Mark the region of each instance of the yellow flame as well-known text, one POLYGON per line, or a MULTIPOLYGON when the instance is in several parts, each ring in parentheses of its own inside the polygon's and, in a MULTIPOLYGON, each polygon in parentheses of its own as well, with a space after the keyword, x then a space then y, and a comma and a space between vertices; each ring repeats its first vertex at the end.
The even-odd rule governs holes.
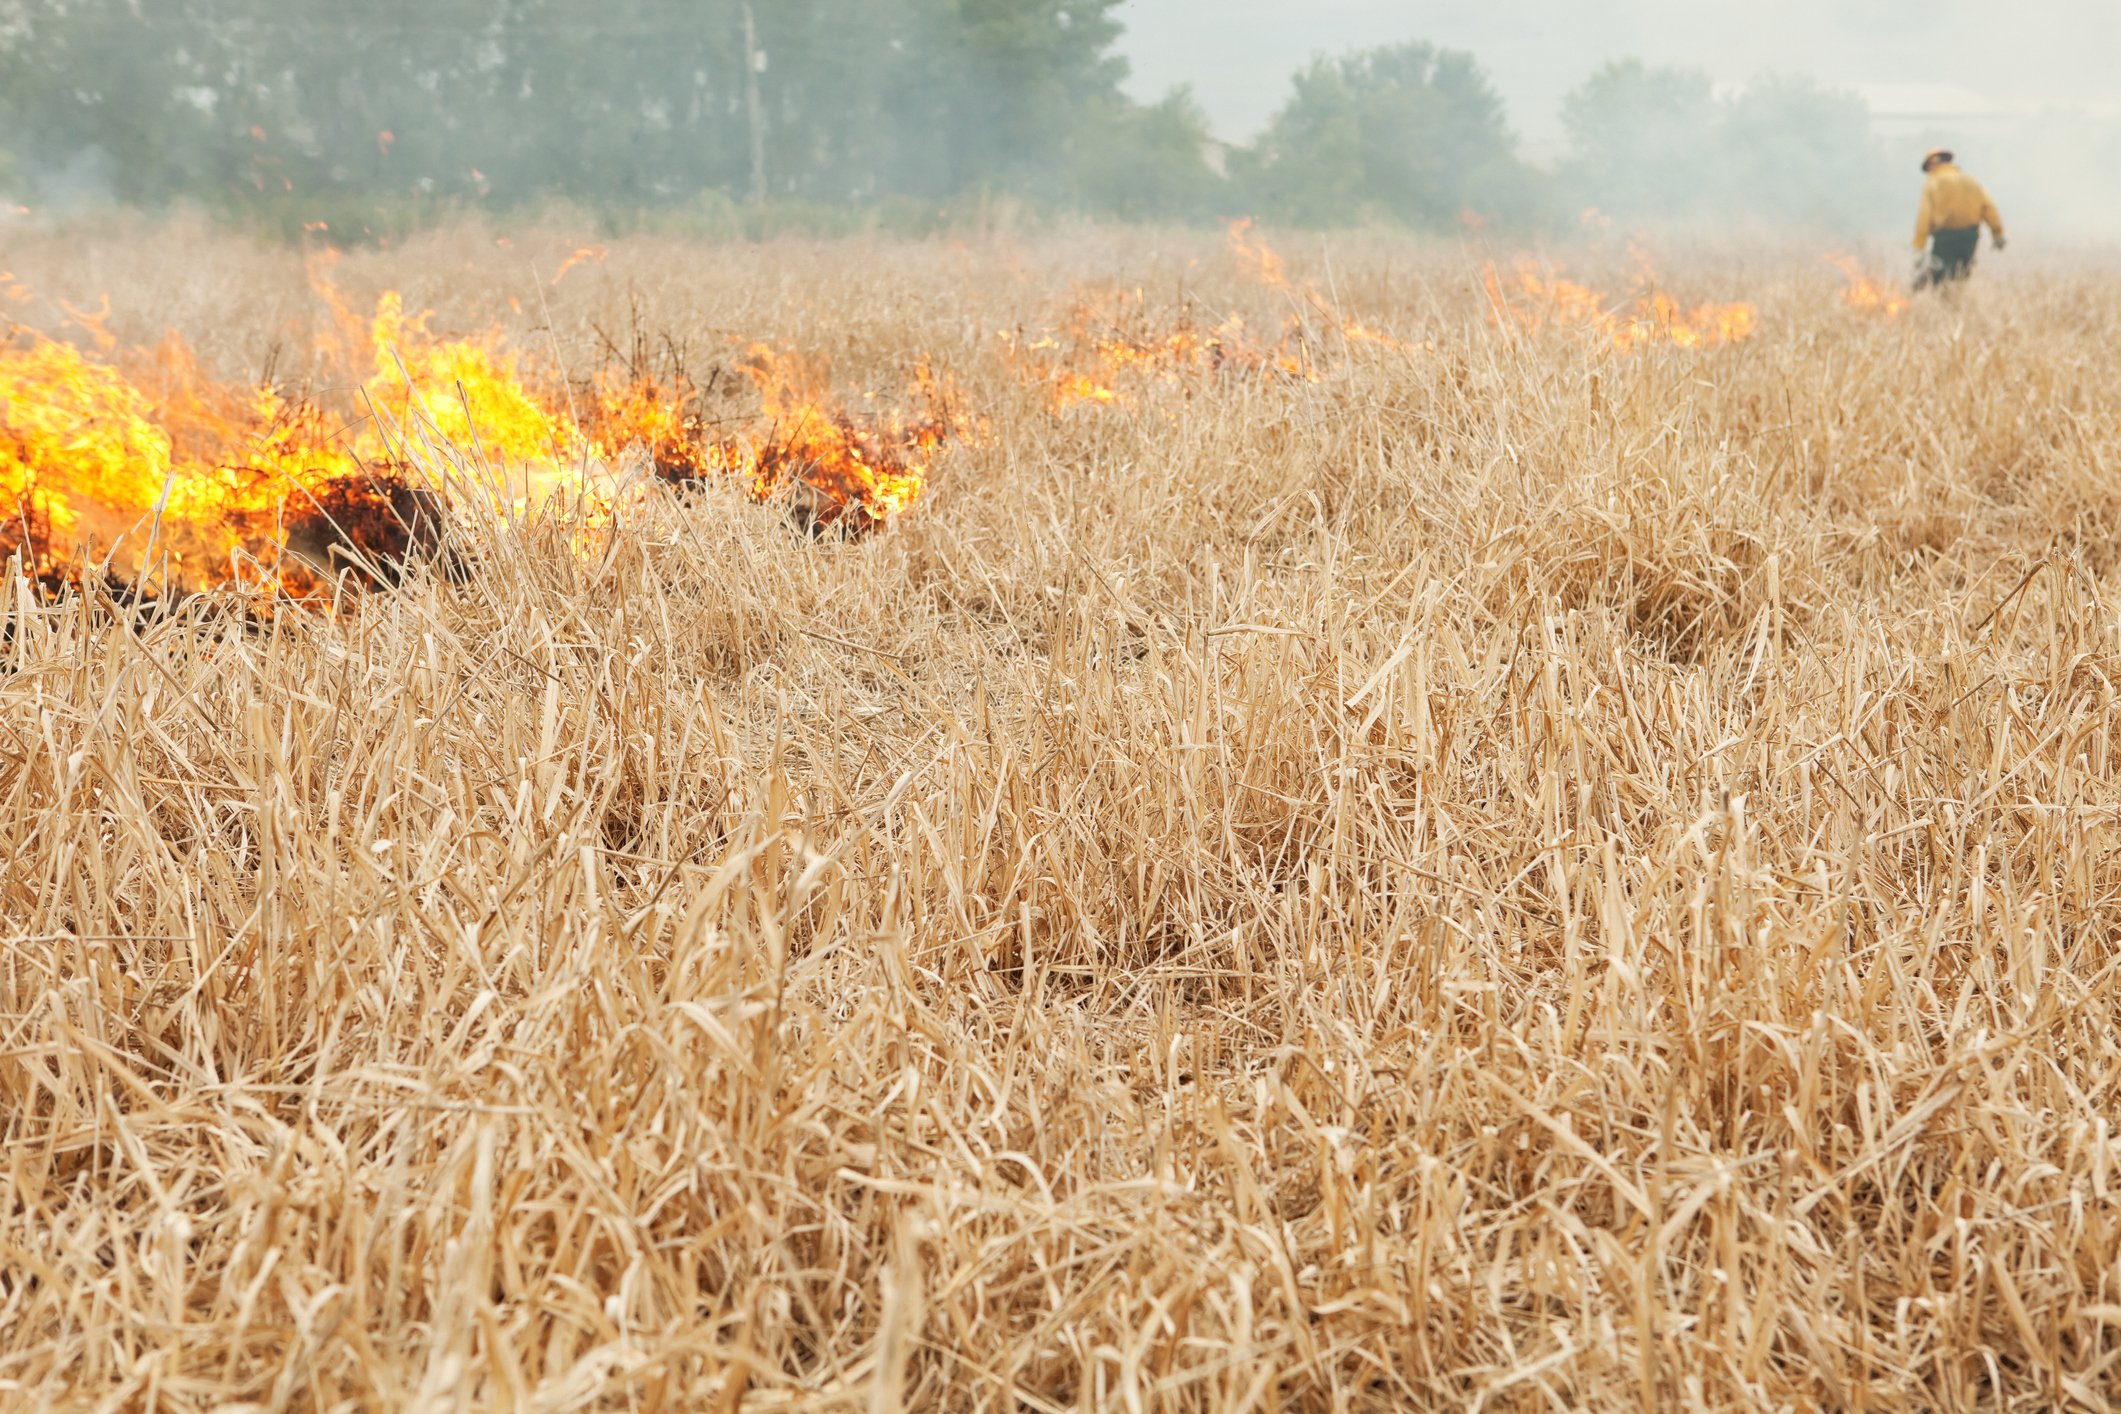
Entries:
POLYGON ((924 366, 915 381, 926 411, 917 416, 854 417, 831 398, 821 367, 756 348, 744 363, 764 406, 752 428, 731 436, 712 435, 690 404, 688 384, 606 372, 578 391, 531 367, 496 334, 442 339, 392 291, 364 318, 330 281, 334 254, 314 258, 311 279, 330 316, 318 336, 318 357, 358 391, 334 409, 308 397, 213 378, 174 334, 152 349, 122 348, 108 330, 109 308, 68 311, 94 351, 25 330, 0 350, 0 555, 22 550, 41 571, 81 567, 76 547, 110 555, 119 574, 166 570, 172 584, 235 583, 272 590, 293 583, 278 569, 289 523, 321 499, 389 511, 387 501, 361 491, 368 471, 388 473, 429 444, 452 461, 470 453, 490 473, 490 505, 461 504, 468 487, 452 483, 453 515, 496 513, 500 485, 524 486, 531 500, 568 486, 595 497, 578 476, 592 461, 642 446, 669 480, 724 473, 741 476, 762 497, 800 484, 816 496, 815 519, 869 526, 901 512, 921 496, 936 449, 972 424, 944 414, 948 391, 924 366))

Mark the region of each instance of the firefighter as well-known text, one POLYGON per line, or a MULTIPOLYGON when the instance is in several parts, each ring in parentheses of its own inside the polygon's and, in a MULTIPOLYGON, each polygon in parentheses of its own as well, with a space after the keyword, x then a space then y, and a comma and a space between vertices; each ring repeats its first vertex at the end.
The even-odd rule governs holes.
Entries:
POLYGON ((1927 249, 1927 258, 1920 262, 1914 283, 1916 288, 1963 280, 1969 275, 1978 243, 1981 224, 1988 225, 1995 249, 2001 252, 2006 246, 2005 230, 1999 212, 1981 184, 1955 166, 1951 151, 1935 148, 1924 156, 1922 167, 1926 177, 1913 244, 1918 251, 1927 249))

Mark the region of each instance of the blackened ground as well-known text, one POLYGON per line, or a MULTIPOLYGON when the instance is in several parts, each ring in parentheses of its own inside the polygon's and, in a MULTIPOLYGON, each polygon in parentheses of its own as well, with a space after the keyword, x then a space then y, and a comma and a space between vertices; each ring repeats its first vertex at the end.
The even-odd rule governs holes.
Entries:
POLYGON ((314 571, 331 578, 349 570, 373 587, 396 586, 417 563, 437 566, 452 579, 460 580, 468 574, 468 563, 450 542, 440 494, 393 468, 377 468, 367 473, 336 478, 311 491, 308 504, 298 511, 291 508, 286 543, 289 554, 314 571))

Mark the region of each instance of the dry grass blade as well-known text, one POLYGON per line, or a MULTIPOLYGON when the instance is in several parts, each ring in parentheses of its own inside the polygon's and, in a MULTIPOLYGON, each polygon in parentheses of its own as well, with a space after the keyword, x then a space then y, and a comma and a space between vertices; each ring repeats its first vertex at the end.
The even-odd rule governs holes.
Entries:
MULTIPOLYGON (((2110 1407, 2121 1362, 2116 900, 2121 898, 2121 492, 2091 468, 2121 464, 2110 279, 2032 274, 1868 321, 1809 252, 1667 264, 1670 281, 1757 300, 1750 343, 1618 353, 1561 332, 1501 331, 1461 254, 1344 244, 1333 294, 1393 344, 1342 349, 1313 382, 1252 370, 1143 381, 1134 401, 1059 410, 997 354, 995 331, 1031 328, 1074 278, 1192 289, 1270 329, 1279 307, 1200 248, 1092 233, 1033 251, 782 244, 733 253, 624 241, 554 295, 551 340, 585 367, 629 279, 652 287, 669 326, 825 348, 851 388, 936 356, 989 429, 939 460, 924 501, 871 536, 812 540, 735 492, 651 493, 588 555, 563 511, 496 525, 451 576, 434 563, 262 623, 189 602, 154 617, 10 579, 0 615, 0 1404, 84 1408, 1999 1408, 2110 1407)), ((110 292, 234 364, 303 297, 298 267, 182 232, 110 292)), ((345 288, 388 280, 471 326, 504 303, 514 265, 470 231, 347 262, 345 288)), ((58 293, 74 266, 122 273, 121 248, 10 250, 11 269, 58 293)), ((434 485, 486 475, 470 449, 433 444, 434 485)))

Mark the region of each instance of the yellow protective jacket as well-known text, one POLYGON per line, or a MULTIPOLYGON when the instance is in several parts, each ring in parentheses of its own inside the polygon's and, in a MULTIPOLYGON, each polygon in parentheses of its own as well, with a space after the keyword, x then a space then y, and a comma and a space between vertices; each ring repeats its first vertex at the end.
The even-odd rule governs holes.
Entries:
POLYGON ((2000 213, 1980 183, 1950 163, 1941 163, 1928 174, 1923 191, 1913 245, 1918 249, 1925 248, 1932 234, 1938 231, 1960 229, 1986 223, 1997 243, 2002 243, 2005 235, 2000 213))

